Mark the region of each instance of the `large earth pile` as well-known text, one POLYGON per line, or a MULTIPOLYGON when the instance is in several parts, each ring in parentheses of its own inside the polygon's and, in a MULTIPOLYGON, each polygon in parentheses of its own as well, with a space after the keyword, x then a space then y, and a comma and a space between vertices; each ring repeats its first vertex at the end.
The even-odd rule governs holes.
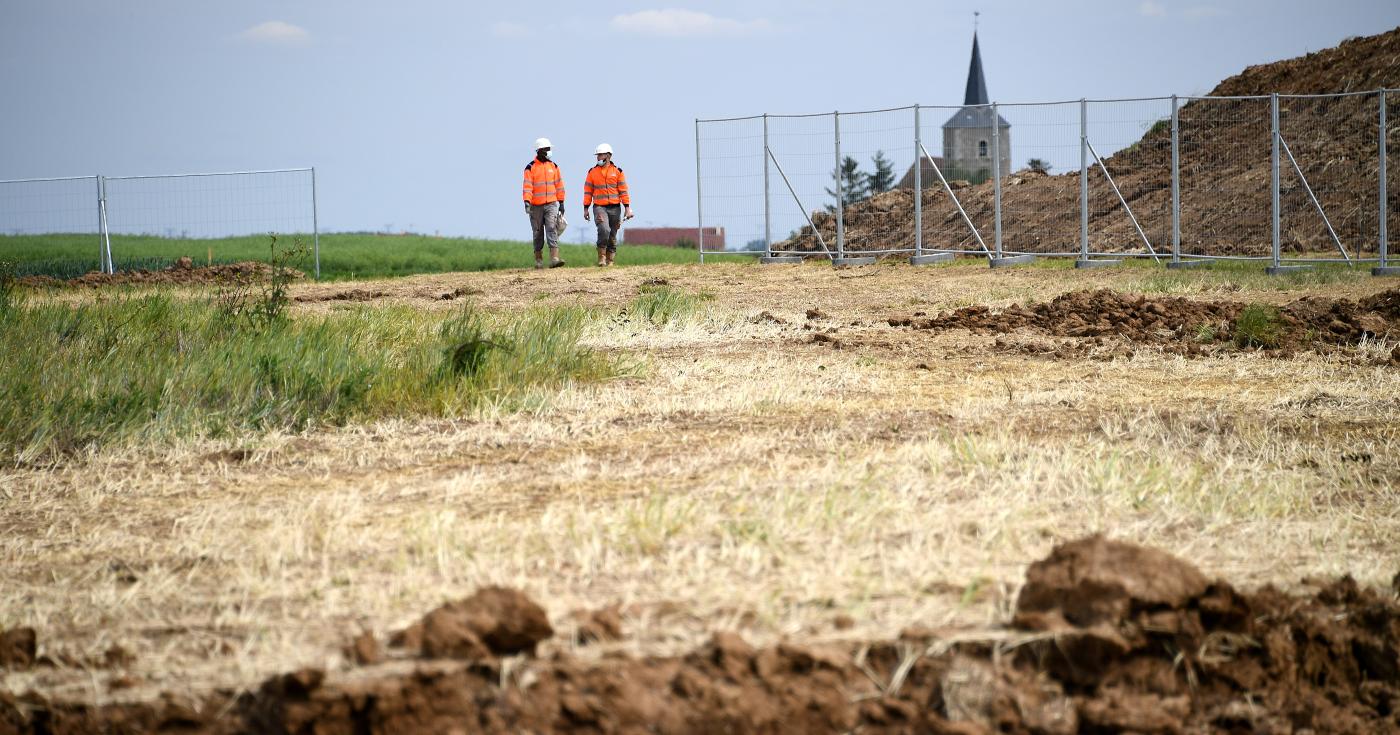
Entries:
MULTIPOLYGON (((1179 111, 1183 254, 1266 256, 1271 247, 1270 192, 1271 129, 1269 100, 1186 100, 1179 111)), ((1280 98, 1281 132, 1349 255, 1374 255, 1378 245, 1378 102, 1374 94, 1336 98, 1280 98)), ((1210 96, 1337 93, 1400 87, 1400 32, 1399 28, 1380 35, 1348 40, 1339 46, 1293 59, 1251 67, 1217 85, 1210 96)), ((1025 169, 1003 178, 1003 241, 1005 250, 1027 252, 1078 252, 1080 234, 1078 169, 1054 176, 1025 169)), ((1106 158, 1105 164, 1158 252, 1171 252, 1171 126, 1161 121, 1134 144, 1106 158)), ((913 249, 913 190, 897 189, 846 207, 845 228, 847 250, 913 249)), ((1341 255, 1287 158, 1281 153, 1281 245, 1287 252, 1341 255)), ((1146 246, 1091 156, 1089 242, 1093 252, 1146 252, 1146 246)), ((925 181, 923 196, 924 244, 932 249, 980 249, 939 183, 925 181)), ((977 185, 955 182, 957 196, 990 248, 993 236, 994 184, 990 181, 977 185)), ((822 248, 806 224, 796 237, 774 245, 774 250, 818 251, 822 248)), ((812 218, 829 247, 835 247, 835 215, 817 211, 812 218)), ((1400 125, 1390 123, 1387 147, 1393 160, 1400 149, 1400 125)), ((1400 120, 1400 93, 1390 94, 1388 119, 1400 120)), ((1391 232, 1400 232, 1400 212, 1391 211, 1391 232)), ((1391 192, 1400 189, 1400 180, 1391 172, 1391 192)))
MULTIPOLYGON (((353 642, 355 666, 339 672, 308 669, 270 678, 256 693, 225 693, 199 704, 166 698, 149 704, 74 705, 0 692, 0 733, 142 732, 377 733, 523 732, 672 733, 901 733, 1069 735, 1076 733, 1400 733, 1400 605, 1393 592, 1362 589, 1350 578, 1311 583, 1311 593, 1295 595, 1268 588, 1247 594, 1164 552, 1095 536, 1064 544, 1029 567, 1013 619, 1005 629, 945 638, 923 630, 908 630, 897 640, 866 643, 785 643, 759 650, 732 633, 717 633, 706 647, 679 657, 606 657, 588 663, 566 653, 536 658, 535 647, 555 634, 542 609, 514 589, 489 588, 433 611, 396 637, 386 657, 372 637, 353 642)), ((0 657, 0 666, 33 665, 34 631, 20 631, 15 657, 0 657)), ((611 622, 594 628, 594 636, 617 634, 611 622)))

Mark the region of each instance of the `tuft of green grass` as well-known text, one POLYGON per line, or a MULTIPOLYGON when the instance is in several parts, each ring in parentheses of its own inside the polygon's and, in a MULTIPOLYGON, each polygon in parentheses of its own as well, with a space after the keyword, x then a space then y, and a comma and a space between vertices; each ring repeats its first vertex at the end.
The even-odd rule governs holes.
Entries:
POLYGON ((1233 339, 1238 348, 1264 348, 1269 349, 1278 347, 1281 341, 1284 326, 1279 310, 1271 305, 1254 303, 1245 307, 1236 318, 1233 325, 1233 339))
POLYGON ((626 313, 635 318, 660 326, 679 321, 696 313, 704 303, 713 297, 706 294, 692 294, 668 285, 643 285, 638 294, 626 308, 626 313))
POLYGON ((583 330, 595 316, 581 308, 537 308, 526 313, 489 319, 469 306, 446 317, 402 307, 361 308, 269 322, 255 329, 225 317, 216 304, 172 299, 160 294, 139 297, 123 296, 78 306, 49 302, 17 303, 8 307, 0 335, 0 463, 46 462, 107 445, 278 429, 295 430, 385 417, 416 415, 451 416, 488 408, 514 410, 537 405, 569 383, 606 380, 628 370, 618 359, 579 345, 583 330))

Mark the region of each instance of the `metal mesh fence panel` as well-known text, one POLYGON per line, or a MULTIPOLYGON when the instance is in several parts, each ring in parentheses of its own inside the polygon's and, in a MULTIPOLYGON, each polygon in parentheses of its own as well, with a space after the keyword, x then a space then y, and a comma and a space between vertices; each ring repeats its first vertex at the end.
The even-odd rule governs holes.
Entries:
POLYGON ((1267 258, 1271 251, 1271 197, 1270 186, 1271 126, 1270 100, 1266 97, 1242 98, 1184 98, 1179 114, 1181 253, 1192 256, 1267 258))
MULTIPOLYGON (((994 216, 990 169, 968 161, 969 156, 980 158, 976 140, 969 136, 958 136, 955 127, 959 116, 967 111, 977 115, 990 115, 990 107, 924 106, 919 110, 921 143, 928 157, 921 170, 923 249, 929 250, 981 255, 986 253, 973 230, 974 226, 989 248, 993 242, 994 216), (939 178, 940 173, 948 183, 947 188, 939 178), (966 216, 959 212, 960 205, 966 216)), ((914 186, 911 175, 906 185, 914 186)))
POLYGON ((853 167, 855 174, 849 182, 843 182, 845 249, 849 254, 889 254, 913 250, 915 237, 912 189, 900 189, 895 187, 913 166, 914 112, 911 107, 871 112, 845 113, 840 114, 840 136, 843 167, 853 167))
MULTIPOLYGON (((1385 217, 1386 267, 1400 266, 1400 227, 1400 91, 1388 90, 1384 94, 1385 117, 1385 146, 1386 166, 1385 217)), ((1380 138, 1379 121, 1373 128, 1380 138)))
POLYGON ((728 250, 746 250, 761 254, 769 243, 765 231, 765 214, 763 118, 758 117, 727 120, 699 121, 697 132, 700 157, 699 174, 700 209, 705 236, 704 248, 707 253, 728 250), (711 227, 725 236, 721 244, 716 236, 711 236, 711 227))
POLYGON ((1079 103, 997 105, 997 113, 1006 121, 1005 131, 997 142, 1003 160, 1002 179, 1002 249, 1004 253, 1070 254, 1078 251, 1079 237, 1079 103), (1071 172, 1052 176, 1030 168, 1031 160, 1045 171, 1071 172))
POLYGON ((18 274, 49 273, 71 276, 103 268, 103 250, 100 235, 98 177, 81 177, 0 181, 0 259, 17 261, 18 274))
POLYGON ((109 230, 114 258, 120 261, 124 251, 139 251, 153 257, 176 258, 183 256, 198 258, 212 251, 217 257, 218 239, 275 234, 289 244, 297 238, 313 248, 316 232, 314 173, 310 168, 274 171, 105 178, 109 230))
POLYGON ((835 207, 835 122, 833 113, 805 116, 769 115, 769 148, 772 155, 770 181, 770 208, 775 252, 822 252, 822 243, 834 254, 837 249, 835 207), (820 233, 819 239, 808 222, 809 217, 820 233))
POLYGON ((1348 260, 1354 258, 1375 258, 1378 250, 1379 143, 1377 133, 1378 95, 1368 93, 1326 96, 1279 96, 1280 170, 1280 247, 1282 259, 1305 260, 1348 260))
POLYGON ((1171 161, 1171 98, 1132 100, 1088 101, 1084 102, 1088 196, 1088 250, 1090 255, 1170 255, 1172 234, 1171 161))

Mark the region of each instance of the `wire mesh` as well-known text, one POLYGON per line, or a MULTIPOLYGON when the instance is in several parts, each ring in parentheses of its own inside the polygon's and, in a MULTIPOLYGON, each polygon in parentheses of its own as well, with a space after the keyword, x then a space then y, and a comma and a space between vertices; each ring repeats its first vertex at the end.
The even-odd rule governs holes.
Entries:
MULTIPOLYGON (((920 138, 927 155, 921 173, 923 248, 929 250, 973 254, 986 254, 974 233, 973 226, 990 248, 993 242, 994 216, 988 153, 982 157, 978 145, 982 138, 959 134, 953 125, 960 114, 990 115, 990 106, 984 109, 953 106, 928 106, 920 108, 920 138), (948 184, 947 188, 939 178, 940 173, 948 184), (959 211, 959 205, 964 209, 967 219, 959 211)), ((912 177, 907 185, 913 187, 912 177)))
POLYGON ((0 181, 0 259, 7 259, 7 253, 24 262, 20 266, 21 275, 48 271, 47 261, 60 260, 70 264, 64 268, 76 275, 99 268, 102 261, 98 201, 98 180, 96 176, 65 178, 0 181))
POLYGON ((1376 257, 1378 249, 1377 205, 1379 193, 1378 97, 1375 93, 1327 96, 1279 96, 1280 163, 1280 248, 1283 259, 1310 260, 1338 260, 1376 257))
POLYGON ((823 245, 833 253, 837 251, 835 207, 835 119, 832 113, 808 116, 769 116, 769 149, 771 153, 770 210, 775 253, 794 252, 822 252, 823 245), (810 224, 816 224, 820 237, 813 232, 810 224))
POLYGON ((915 238, 913 196, 912 188, 898 189, 901 178, 909 176, 914 162, 914 111, 911 107, 891 110, 840 114, 840 130, 842 166, 852 171, 843 184, 845 246, 847 253, 893 253, 913 250, 915 238))
POLYGON ((998 144, 1002 160, 1002 240, 1004 253, 1071 254, 1078 251, 1079 241, 1079 103, 997 105, 999 114, 1005 122, 998 144))
POLYGON ((1270 179, 1271 123, 1270 100, 1266 97, 1242 98, 1186 98, 1179 111, 1179 126, 1181 253, 1193 256, 1269 257, 1271 250, 1271 190, 1270 179))
POLYGON ((176 257, 204 255, 209 240, 275 233, 280 238, 303 238, 308 246, 316 227, 312 175, 310 168, 280 171, 135 177, 109 177, 105 180, 109 229, 112 239, 113 258, 119 258, 122 248, 139 246, 148 255, 176 257))
POLYGON ((707 234, 704 244, 705 251, 740 250, 762 253, 767 245, 765 233, 763 121, 761 117, 732 120, 702 121, 698 123, 700 207, 707 234), (709 235, 710 228, 717 228, 725 236, 722 244, 709 235))
POLYGON ((1085 102, 1085 128, 1087 141, 1093 149, 1086 153, 1088 172, 1088 225, 1090 255, 1148 255, 1169 256, 1171 252, 1171 98, 1133 100, 1091 101, 1085 102), (1102 160, 1102 166, 1094 157, 1095 152, 1102 160))

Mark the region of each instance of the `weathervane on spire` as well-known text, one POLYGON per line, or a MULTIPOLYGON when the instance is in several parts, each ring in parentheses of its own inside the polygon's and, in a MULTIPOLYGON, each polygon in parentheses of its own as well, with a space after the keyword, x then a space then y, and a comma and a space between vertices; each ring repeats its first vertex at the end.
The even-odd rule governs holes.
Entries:
POLYGON ((978 31, 978 16, 980 16, 980 11, 974 11, 974 32, 978 31))

